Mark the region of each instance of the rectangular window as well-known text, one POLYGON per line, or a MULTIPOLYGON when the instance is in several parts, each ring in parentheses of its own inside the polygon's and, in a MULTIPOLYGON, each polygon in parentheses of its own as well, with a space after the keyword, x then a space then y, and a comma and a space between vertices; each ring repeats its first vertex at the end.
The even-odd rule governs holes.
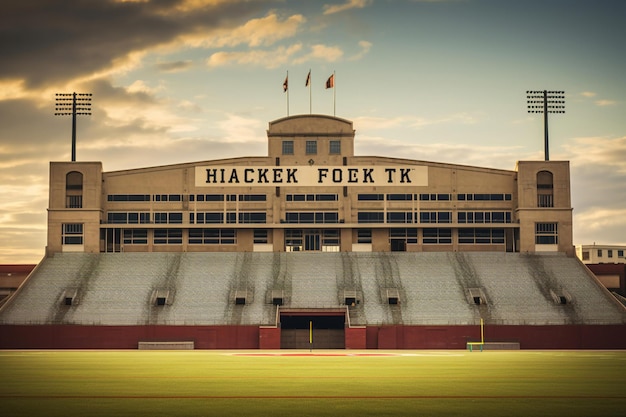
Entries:
POLYGON ((387 212, 387 222, 390 223, 412 223, 413 221, 413 213, 411 212, 387 212))
POLYGON ((603 251, 600 249, 597 250, 597 255, 598 257, 602 257, 603 256, 603 252, 602 254, 603 251))
POLYGON ((618 258, 623 258, 624 256, 624 250, 618 250, 618 258))
POLYGON ((558 244, 558 236, 557 223, 536 223, 535 242, 537 244, 549 244, 551 245, 558 244))
POLYGON ((423 231, 423 244, 448 244, 452 243, 452 233, 451 229, 435 228, 424 228, 423 231))
POLYGON ((125 229, 123 233, 123 240, 124 244, 148 244, 147 233, 147 229, 125 229))
POLYGON ((239 195, 239 201, 246 201, 255 202, 266 201, 267 196, 265 195, 267 194, 241 194, 243 195, 239 195))
POLYGON ((79 223, 72 223, 70 224, 62 224, 62 245, 83 245, 83 224, 79 223))
POLYGON ((266 213, 264 212, 239 212, 239 223, 266 223, 266 213))
POLYGON ((66 208, 82 208, 82 195, 69 195, 67 196, 66 197, 66 208))
POLYGON ((282 141, 282 154, 285 155, 293 155, 294 153, 294 142, 291 140, 286 140, 282 141))
POLYGON ((612 258, 613 256, 613 250, 609 249, 607 252, 607 254, 608 258, 612 258))
POLYGON ((357 218, 358 223, 384 223, 384 212, 380 211, 382 212, 358 212, 358 220, 357 218))
POLYGON ((341 154, 341 141, 337 140, 332 140, 330 141, 329 150, 329 154, 341 154))
POLYGON ((285 219, 286 223, 338 223, 338 212, 286 212, 285 219))
POLYGON ((409 244, 414 244, 418 242, 418 233, 416 228, 389 228, 389 234, 390 240, 396 241, 401 240, 409 244))
POLYGON ((136 194, 114 194, 107 196, 107 201, 112 202, 133 202, 150 201, 150 195, 136 194))
POLYGON ((189 244, 236 244, 236 233, 234 229, 189 229, 189 244))
POLYGON ((309 155, 313 155, 317 154, 317 141, 315 140, 310 140, 306 141, 306 154, 309 155))
POLYGON ((372 230, 370 229, 357 229, 357 243, 361 244, 371 244, 372 242, 372 230))
POLYGON ((268 242, 268 230, 266 229, 255 229, 253 233, 253 243, 258 244, 267 244, 268 242))
POLYGON ((154 229, 154 244, 182 244, 182 229, 154 229))
POLYGON ((356 198, 360 201, 383 201, 384 199, 384 194, 358 194, 356 198))
POLYGON ((411 201, 413 198, 413 194, 387 194, 387 200, 390 201, 411 201))

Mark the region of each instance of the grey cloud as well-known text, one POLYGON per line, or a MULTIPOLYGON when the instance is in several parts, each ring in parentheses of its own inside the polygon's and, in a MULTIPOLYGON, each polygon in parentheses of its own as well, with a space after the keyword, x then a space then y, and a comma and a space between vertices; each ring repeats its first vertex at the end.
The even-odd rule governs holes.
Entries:
POLYGON ((4 2, 0 7, 0 49, 3 55, 0 70, 0 78, 25 78, 27 87, 53 85, 109 67, 116 58, 123 57, 132 52, 146 49, 170 42, 180 35, 238 22, 254 14, 264 7, 264 1, 246 2, 225 2, 211 7, 207 6, 188 12, 178 12, 177 8, 183 0, 164 0, 141 2, 123 2, 80 0, 29 0, 4 2))

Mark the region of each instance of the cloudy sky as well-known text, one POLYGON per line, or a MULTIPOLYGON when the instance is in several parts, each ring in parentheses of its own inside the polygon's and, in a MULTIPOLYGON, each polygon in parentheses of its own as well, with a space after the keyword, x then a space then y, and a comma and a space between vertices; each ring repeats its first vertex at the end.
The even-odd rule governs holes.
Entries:
POLYGON ((266 131, 269 121, 300 113, 334 114, 353 121, 357 133, 355 153, 482 166, 514 170, 516 160, 543 159, 543 118, 526 112, 526 90, 565 90, 567 112, 550 117, 550 159, 571 161, 575 243, 626 244, 626 1, 620 0, 59 0, 5 0, 0 7, 0 263, 37 263, 43 256, 46 238, 46 217, 49 161, 66 161, 71 159, 71 117, 54 116, 55 93, 93 93, 93 115, 78 118, 77 160, 102 161, 105 171, 230 157, 266 155, 266 131), (336 72, 335 103, 332 90, 325 90, 325 80, 336 72), (289 106, 282 86, 289 72, 289 106), (310 92, 304 85, 309 69, 313 78, 310 92))

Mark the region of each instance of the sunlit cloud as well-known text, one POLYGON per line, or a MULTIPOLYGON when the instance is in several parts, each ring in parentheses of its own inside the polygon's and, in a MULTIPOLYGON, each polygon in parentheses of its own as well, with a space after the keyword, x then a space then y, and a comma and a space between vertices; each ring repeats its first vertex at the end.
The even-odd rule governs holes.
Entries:
POLYGON ((193 66, 193 62, 189 60, 184 60, 186 61, 164 62, 157 64, 158 70, 168 73, 172 73, 184 71, 188 69, 193 66))
POLYGON ((574 138, 571 143, 564 144, 562 147, 566 153, 566 157, 574 163, 581 165, 591 165, 601 167, 605 167, 609 166, 614 170, 621 173, 626 173, 626 136, 617 138, 594 137, 574 138))
POLYGON ((457 113, 434 118, 430 118, 415 116, 398 116, 389 118, 377 117, 358 117, 353 120, 358 124, 359 128, 368 131, 380 129, 387 129, 397 127, 410 127, 416 129, 420 129, 429 126, 449 123, 458 124, 473 124, 478 122, 477 116, 466 113, 457 113))
POLYGON ((182 36, 179 40, 187 46, 192 47, 215 48, 233 47, 244 44, 250 47, 269 46, 280 40, 293 37, 298 31, 301 26, 307 21, 301 14, 293 15, 281 21, 277 14, 272 13, 262 18, 251 19, 242 25, 235 28, 225 27, 221 27, 205 33, 193 33, 182 36))
POLYGON ((604 100, 598 100, 594 102, 596 105, 601 107, 617 105, 616 104, 619 102, 612 100, 602 99, 604 100))
POLYGON ((297 58, 293 60, 293 64, 301 64, 305 62, 317 60, 329 62, 334 62, 340 59, 343 55, 342 49, 336 46, 329 46, 320 44, 316 44, 311 46, 311 52, 303 56, 297 58))
POLYGON ((258 66, 270 69, 277 68, 284 65, 289 62, 291 57, 302 49, 302 44, 298 43, 287 47, 281 46, 273 50, 264 50, 236 51, 230 52, 222 51, 214 53, 206 60, 206 64, 210 67, 218 67, 236 64, 243 65, 251 65, 258 66))
POLYGON ((324 5, 323 8, 324 12, 323 13, 324 15, 328 15, 337 13, 352 9, 364 8, 372 4, 372 0, 348 0, 346 3, 337 5, 324 5))
POLYGON ((595 97, 597 93, 593 92, 586 91, 581 93, 582 96, 588 98, 595 97))

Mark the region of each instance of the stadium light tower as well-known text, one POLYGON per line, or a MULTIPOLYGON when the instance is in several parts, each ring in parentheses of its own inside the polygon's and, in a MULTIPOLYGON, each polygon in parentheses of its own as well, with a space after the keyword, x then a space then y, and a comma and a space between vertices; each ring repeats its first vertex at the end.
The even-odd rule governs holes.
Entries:
POLYGON ((541 91, 527 91, 527 95, 528 113, 544 113, 544 132, 545 160, 549 161, 548 122, 548 113, 565 113, 565 100, 564 91, 550 91, 545 90, 541 91))
POLYGON ((56 93, 56 99, 55 116, 59 116, 72 115, 72 143, 71 160, 73 163, 76 159, 76 115, 91 115, 91 98, 92 94, 88 93, 56 93))

